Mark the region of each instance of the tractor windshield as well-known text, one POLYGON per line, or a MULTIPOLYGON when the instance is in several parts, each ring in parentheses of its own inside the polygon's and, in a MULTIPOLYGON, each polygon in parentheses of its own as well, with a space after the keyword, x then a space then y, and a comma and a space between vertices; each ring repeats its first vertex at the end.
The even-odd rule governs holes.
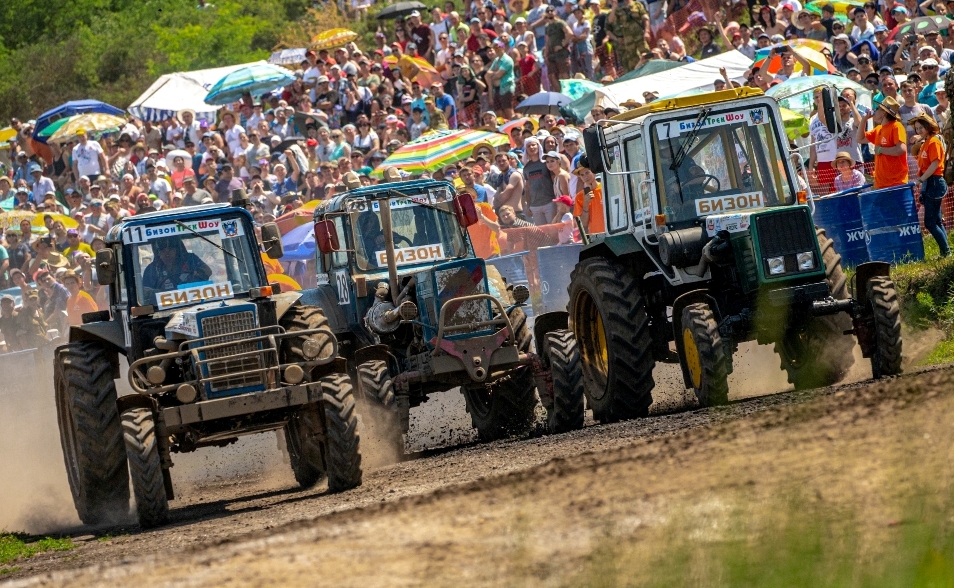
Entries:
POLYGON ((133 226, 123 229, 123 239, 132 252, 133 271, 137 277, 136 286, 137 299, 141 305, 154 305, 160 310, 212 300, 230 298, 262 285, 257 267, 259 253, 249 248, 254 239, 245 234, 246 226, 238 219, 217 218, 182 222, 172 221, 166 224, 151 226, 133 226))
MULTIPOLYGON (((450 201, 424 206, 403 198, 392 198, 390 202, 396 265, 400 266, 433 263, 466 255, 467 250, 461 229, 452 211, 450 201)), ((349 203, 354 236, 357 264, 360 270, 377 270, 387 268, 385 244, 379 203, 375 201, 356 200, 349 203)))
POLYGON ((775 120, 773 110, 765 106, 751 106, 744 108, 716 110, 652 124, 655 176, 662 179, 657 185, 660 201, 660 210, 664 212, 669 223, 683 223, 712 214, 732 213, 742 210, 794 203, 794 191, 777 137, 781 122, 775 120))

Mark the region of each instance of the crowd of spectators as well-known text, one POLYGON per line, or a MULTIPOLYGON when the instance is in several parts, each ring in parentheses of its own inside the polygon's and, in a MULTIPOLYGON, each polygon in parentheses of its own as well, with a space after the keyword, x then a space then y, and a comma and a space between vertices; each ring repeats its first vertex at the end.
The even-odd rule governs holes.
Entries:
MULTIPOLYGON (((4 297, 2 327, 9 348, 30 344, 29 339, 77 322, 83 312, 106 307, 103 293, 93 280, 89 261, 114 223, 127 216, 176 207, 229 201, 233 189, 246 190, 256 222, 265 223, 314 199, 322 200, 351 187, 372 184, 387 156, 427 132, 468 128, 496 131, 521 115, 514 107, 538 90, 559 90, 560 80, 574 77, 607 83, 652 60, 692 61, 735 50, 754 60, 757 49, 769 48, 769 58, 739 79, 714 79, 712 89, 746 85, 764 90, 813 68, 786 40, 811 39, 832 44, 821 51, 832 69, 872 92, 874 110, 859 105, 855 90, 843 90, 839 103, 844 132, 833 137, 815 115, 809 122, 812 146, 805 157, 813 192, 822 194, 867 182, 865 171, 879 184, 917 179, 929 229, 948 252, 940 217, 940 199, 945 193, 946 147, 953 138, 943 76, 954 54, 952 27, 899 36, 896 27, 921 15, 954 15, 954 0, 907 0, 902 4, 868 2, 839 16, 833 4, 822 5, 818 15, 794 0, 749 5, 749 22, 728 21, 723 9, 695 11, 681 32, 692 36, 688 43, 664 25, 660 3, 639 0, 573 1, 515 0, 482 3, 474 0, 462 10, 449 0, 422 14, 414 12, 379 30, 373 47, 359 48, 354 42, 333 50, 310 51, 294 70, 295 82, 263 96, 247 95, 209 121, 186 109, 161 122, 128 118, 124 127, 104 137, 82 132, 64 144, 49 143, 51 156, 43 159, 30 139, 35 121, 10 121, 16 131, 0 179, 0 209, 34 215, 62 214, 76 221, 75 229, 45 215, 45 235, 34 236, 29 220, 7 229, 0 244, 0 288, 21 287, 22 306, 17 309, 4 297)), ((553 224, 560 243, 574 239, 574 215, 590 233, 603 232, 602 195, 597 177, 588 170, 581 129, 620 110, 597 104, 584 121, 568 120, 555 113, 530 117, 508 127, 508 145, 478 144, 465 159, 420 176, 451 180, 478 200, 481 222, 473 230, 487 233, 474 240, 479 254, 487 258, 505 251, 508 229, 553 224)), ((667 93, 660 87, 625 105, 631 109, 667 93)), ((382 181, 408 178, 402 170, 390 169, 382 181)), ((352 6, 359 17, 368 6, 352 6)), ((686 8, 676 1, 668 12, 686 8)))

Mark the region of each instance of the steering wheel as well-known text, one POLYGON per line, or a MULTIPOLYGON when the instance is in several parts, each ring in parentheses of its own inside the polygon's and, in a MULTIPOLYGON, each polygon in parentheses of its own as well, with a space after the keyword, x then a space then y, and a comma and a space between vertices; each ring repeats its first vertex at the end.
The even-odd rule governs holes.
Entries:
POLYGON ((414 245, 409 238, 403 235, 399 234, 395 232, 392 232, 395 245, 403 241, 409 246, 413 247, 414 245))
POLYGON ((702 191, 717 192, 721 190, 721 184, 718 178, 710 174, 704 174, 693 179, 691 184, 701 186, 702 191), (715 181, 715 190, 708 190, 705 188, 709 185, 710 181, 715 181))

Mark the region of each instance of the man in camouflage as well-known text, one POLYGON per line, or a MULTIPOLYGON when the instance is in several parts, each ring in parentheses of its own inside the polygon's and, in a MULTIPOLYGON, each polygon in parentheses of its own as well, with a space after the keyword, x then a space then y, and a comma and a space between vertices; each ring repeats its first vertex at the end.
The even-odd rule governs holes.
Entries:
POLYGON ((636 66, 642 54, 649 51, 651 38, 648 12, 640 0, 620 0, 616 7, 612 10, 606 20, 606 28, 607 36, 616 51, 621 68, 620 75, 633 70, 636 66))

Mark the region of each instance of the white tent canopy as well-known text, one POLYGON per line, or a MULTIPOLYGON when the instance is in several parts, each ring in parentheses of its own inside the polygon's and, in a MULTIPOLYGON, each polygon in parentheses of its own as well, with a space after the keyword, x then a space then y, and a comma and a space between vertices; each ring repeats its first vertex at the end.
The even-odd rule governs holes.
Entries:
POLYGON ((684 65, 680 67, 595 89, 597 103, 604 106, 617 106, 630 98, 642 102, 643 91, 656 91, 661 96, 671 96, 697 89, 705 89, 712 90, 714 81, 722 78, 720 68, 725 67, 730 80, 741 80, 747 70, 751 68, 753 61, 738 51, 731 50, 722 54, 684 65))
POLYGON ((258 62, 187 72, 179 72, 163 75, 145 92, 129 106, 128 111, 135 116, 143 120, 158 121, 174 117, 177 112, 183 109, 193 109, 199 119, 214 120, 218 107, 204 103, 204 99, 213 85, 231 72, 255 64, 265 64, 264 60, 258 62))

